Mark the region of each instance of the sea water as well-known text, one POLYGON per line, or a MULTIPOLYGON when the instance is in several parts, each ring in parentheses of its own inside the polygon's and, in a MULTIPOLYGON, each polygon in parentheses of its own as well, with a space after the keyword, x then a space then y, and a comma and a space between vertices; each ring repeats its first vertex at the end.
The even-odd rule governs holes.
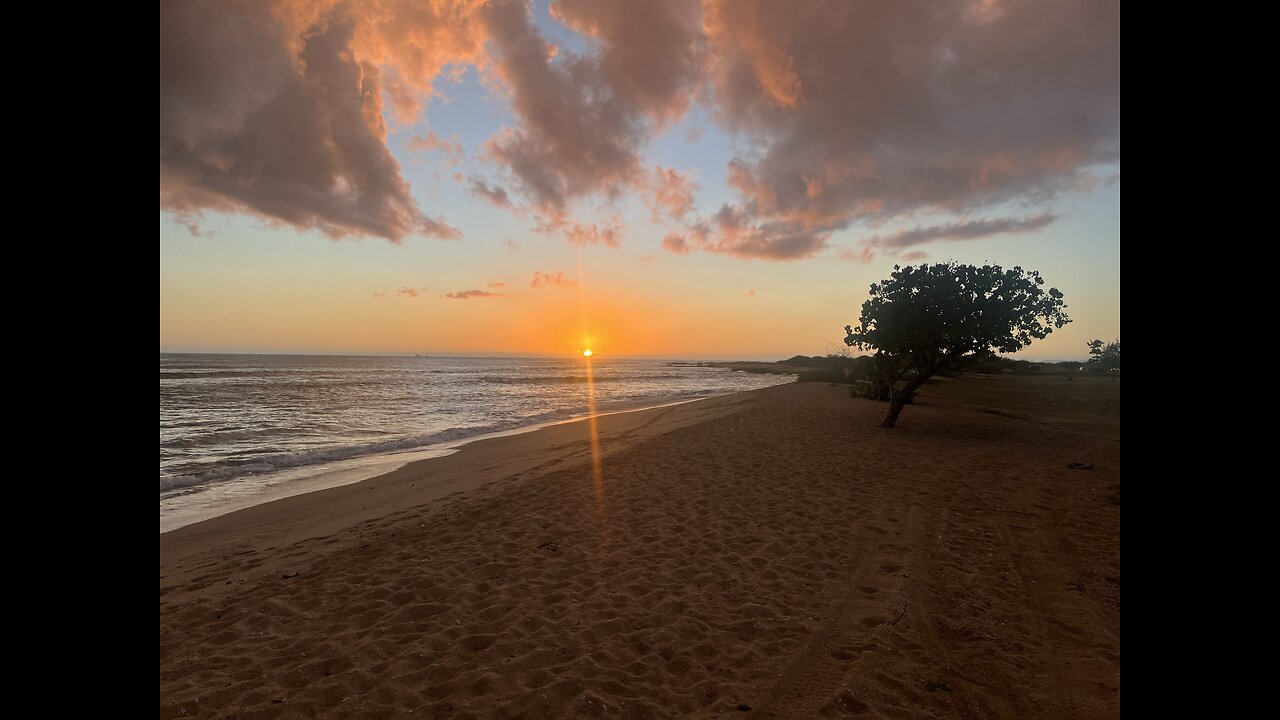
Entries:
POLYGON ((389 471, 409 461, 446 454, 467 440, 571 419, 586 414, 592 391, 597 412, 653 406, 791 382, 794 376, 753 374, 658 360, 595 359, 589 364, 582 359, 160 354, 160 520, 161 532, 243 507, 325 487, 349 483, 389 471))

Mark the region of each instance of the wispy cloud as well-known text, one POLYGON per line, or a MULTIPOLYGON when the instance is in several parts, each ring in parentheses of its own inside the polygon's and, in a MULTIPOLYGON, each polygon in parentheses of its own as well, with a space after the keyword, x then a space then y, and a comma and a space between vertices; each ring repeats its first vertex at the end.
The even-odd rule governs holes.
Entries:
POLYGON ((571 244, 580 246, 602 244, 611 248, 618 248, 621 243, 622 229, 620 219, 612 218, 608 223, 602 224, 593 223, 585 224, 574 223, 564 228, 564 236, 571 244))
POLYGON ((481 198, 500 208, 509 209, 513 208, 512 202, 506 190, 500 186, 488 184, 483 178, 473 176, 468 179, 468 189, 471 194, 481 198))
POLYGON ((401 287, 391 291, 376 291, 372 293, 372 297, 377 298, 385 298, 391 295, 398 295, 409 298, 418 298, 419 294, 418 289, 410 287, 401 287))
POLYGON ((430 131, 424 136, 413 136, 408 143, 409 149, 427 151, 438 151, 444 154, 448 165, 455 166, 461 163, 465 155, 463 147, 456 135, 450 140, 442 139, 435 131, 430 131))
POLYGON ((671 168, 655 167, 644 178, 643 182, 639 183, 642 200, 650 211, 652 221, 656 224, 662 222, 664 218, 676 221, 682 221, 694 211, 696 185, 679 172, 671 168))
POLYGON ((499 298, 508 297, 505 294, 475 289, 443 294, 441 297, 461 300, 491 298, 499 298))
POLYGON ((872 248, 864 247, 856 249, 849 247, 841 247, 836 250, 836 258, 842 260, 867 264, 874 258, 875 252, 872 248))
POLYGON ((507 282, 491 282, 487 283, 487 287, 491 288, 495 288, 499 289, 507 287, 507 282))
POLYGON ((1000 234, 1015 234, 1026 233, 1041 229, 1055 221, 1056 216, 1048 212, 1021 218, 1002 218, 970 220, 908 229, 888 236, 873 236, 866 241, 867 245, 879 248, 903 248, 938 241, 961 241, 978 239, 1000 234))
POLYGON ((573 287, 578 286, 576 282, 566 277, 563 271, 557 272, 553 274, 539 271, 535 271, 531 283, 531 287, 557 286, 568 287, 573 287))

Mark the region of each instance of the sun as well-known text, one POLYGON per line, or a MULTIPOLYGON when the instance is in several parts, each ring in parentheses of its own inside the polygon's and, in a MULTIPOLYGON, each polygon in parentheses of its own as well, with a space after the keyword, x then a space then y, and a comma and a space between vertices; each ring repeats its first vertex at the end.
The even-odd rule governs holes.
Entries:
POLYGON ((588 348, 581 351, 582 357, 590 357, 595 354, 593 350, 588 348))

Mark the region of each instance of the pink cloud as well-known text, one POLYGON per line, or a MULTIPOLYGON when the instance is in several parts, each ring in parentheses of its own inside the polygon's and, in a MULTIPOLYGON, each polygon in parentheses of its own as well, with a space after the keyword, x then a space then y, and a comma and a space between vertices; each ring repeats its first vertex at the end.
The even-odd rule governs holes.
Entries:
POLYGON ((480 10, 495 58, 493 68, 510 92, 511 105, 520 122, 487 142, 487 155, 510 171, 524 194, 551 225, 564 223, 570 200, 599 192, 619 194, 639 167, 636 152, 645 133, 631 112, 609 88, 593 58, 556 52, 533 24, 526 4, 513 0, 495 0, 480 10))
POLYGON ((566 277, 564 272, 558 272, 554 274, 535 271, 531 283, 531 287, 555 286, 570 287, 576 287, 578 283, 566 277))
POLYGON ((603 244, 611 248, 620 247, 622 230, 619 219, 615 218, 603 226, 595 223, 585 224, 574 223, 564 229, 564 236, 572 244, 580 246, 587 245, 603 244))
MULTIPOLYGON (((207 212, 245 212, 272 224, 316 230, 332 236, 461 237, 435 210, 420 207, 386 143, 390 124, 420 122, 437 80, 477 67, 490 86, 507 94, 514 123, 487 140, 483 157, 501 172, 502 186, 476 178, 469 189, 501 208, 529 207, 543 227, 579 244, 618 244, 620 222, 590 223, 574 213, 585 198, 611 203, 638 189, 653 216, 681 224, 662 243, 671 252, 703 251, 770 262, 831 255, 832 234, 926 215, 943 216, 938 224, 875 239, 883 248, 984 237, 982 222, 967 219, 1014 202, 1045 218, 1055 197, 1119 183, 1119 5, 1053 0, 1034 3, 782 3, 771 0, 660 0, 614 3, 554 0, 552 17, 587 40, 581 52, 556 48, 540 33, 524 0, 371 0, 354 4, 339 0, 187 0, 160 6, 160 208, 188 224, 207 212), (735 197, 711 215, 697 217, 692 183, 673 169, 646 170, 641 154, 655 133, 686 117, 696 102, 742 152, 724 170, 735 197)), ((426 131, 409 146, 444 153, 435 160, 451 165, 464 155, 460 142, 426 131)), ((703 128, 690 127, 685 139, 696 142, 703 128)))
POLYGON ((823 249, 831 233, 854 224, 877 224, 921 211, 963 215, 1010 200, 1041 205, 1059 194, 1086 190, 1093 166, 1119 163, 1119 8, 1112 4, 1082 6, 1076 2, 1007 3, 990 12, 969 12, 966 5, 822 3, 785 4, 760 0, 707 0, 703 7, 717 120, 754 151, 729 163, 728 181, 741 197, 735 205, 750 232, 714 240, 701 249, 764 259, 811 257, 823 249))
POLYGON ((398 294, 411 298, 415 298, 419 297, 419 293, 416 289, 408 287, 402 287, 394 291, 398 294))
POLYGON ((957 241, 970 240, 1000 234, 1021 234, 1038 230, 1054 222, 1056 216, 1048 212, 1022 218, 1003 218, 971 220, 909 229, 887 236, 875 236, 865 241, 868 246, 886 248, 902 248, 937 241, 957 241))
POLYGON ((661 222, 664 217, 677 221, 682 221, 693 211, 695 203, 694 193, 697 187, 694 183, 672 168, 654 167, 639 185, 644 203, 650 211, 652 220, 655 224, 661 222))
POLYGON ((507 283, 503 282, 491 282, 487 283, 487 287, 492 288, 496 288, 498 289, 507 287, 507 283))
POLYGON ((642 115, 658 123, 683 115, 702 81, 704 44, 701 36, 699 3, 695 0, 647 0, 643 2, 600 2, 596 0, 556 0, 550 7, 551 15, 569 27, 598 41, 601 46, 596 73, 624 108, 642 115))
POLYGON ((675 232, 670 232, 661 240, 661 246, 668 251, 677 254, 688 254, 690 251, 690 246, 683 235, 675 232))
POLYGON ((751 289, 747 291, 746 295, 749 296, 756 296, 757 294, 755 290, 751 289))
POLYGON ((520 246, 509 238, 503 240, 503 246, 510 252, 517 252, 520 246))
POLYGON ((410 149, 426 151, 439 151, 446 156, 448 164, 452 166, 459 164, 465 156, 464 150, 460 142, 456 137, 450 140, 441 139, 435 131, 430 131, 424 136, 415 136, 409 139, 408 145, 410 149))
POLYGON ((447 293, 440 297, 463 300, 474 299, 497 298, 508 297, 504 294, 475 289, 457 292, 447 293))
POLYGON ((672 232, 663 239, 662 246, 672 253, 685 254, 695 249, 748 260, 785 261, 817 256, 825 247, 830 230, 808 230, 796 225, 777 222, 760 222, 749 204, 745 207, 727 203, 710 220, 700 219, 688 226, 683 234, 672 232))
POLYGON ((318 230, 332 237, 377 236, 398 242, 411 234, 456 239, 461 232, 419 208, 385 142, 384 96, 412 104, 414 96, 429 92, 431 80, 448 63, 477 55, 479 38, 468 19, 401 0, 386 0, 378 8, 327 1, 231 2, 192 0, 160 7, 160 208, 182 217, 197 217, 205 211, 250 213, 274 224, 318 230), (413 17, 413 28, 399 28, 396 17, 413 17), (412 55, 414 63, 399 63, 412 55))
POLYGON ((468 190, 474 195, 483 199, 500 208, 512 209, 512 203, 506 190, 500 186, 490 185, 482 178, 473 176, 469 179, 468 190))
POLYGON ((922 251, 914 250, 898 255, 898 260, 905 262, 911 262, 927 258, 928 254, 922 251))

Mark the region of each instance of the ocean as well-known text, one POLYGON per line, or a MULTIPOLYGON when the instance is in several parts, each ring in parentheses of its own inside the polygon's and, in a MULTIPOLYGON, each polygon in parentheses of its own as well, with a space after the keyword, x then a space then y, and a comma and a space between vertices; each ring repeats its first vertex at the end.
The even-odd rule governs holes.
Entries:
POLYGON ((648 407, 791 382, 794 376, 755 374, 655 360, 593 359, 593 381, 589 386, 587 362, 581 359, 160 354, 160 532, 249 506, 308 491, 354 482, 393 470, 409 461, 447 454, 467 440, 518 431, 586 415, 589 387, 594 391, 596 413, 648 407))

